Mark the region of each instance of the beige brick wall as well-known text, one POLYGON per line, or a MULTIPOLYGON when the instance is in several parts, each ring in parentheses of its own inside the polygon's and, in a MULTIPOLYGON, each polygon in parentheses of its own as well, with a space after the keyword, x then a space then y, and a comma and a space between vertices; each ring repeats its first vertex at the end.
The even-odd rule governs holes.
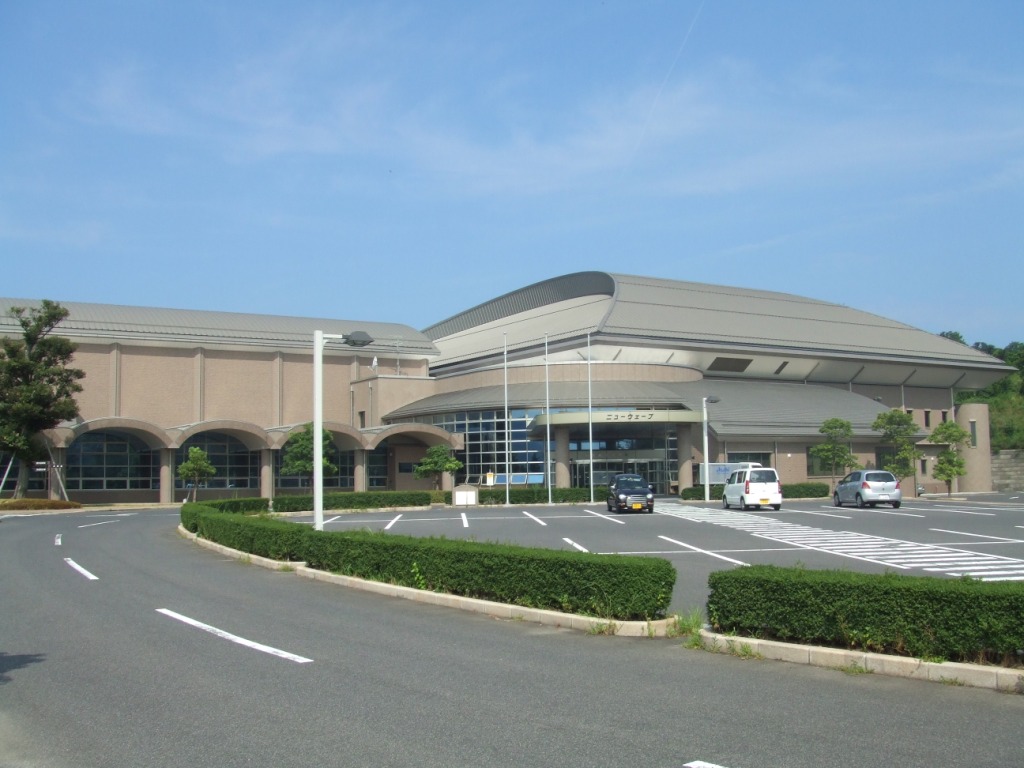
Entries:
POLYGON ((203 394, 203 414, 206 419, 233 419, 252 423, 265 427, 276 426, 275 400, 277 367, 274 353, 240 353, 207 349, 204 353, 203 394))
POLYGON ((164 427, 186 424, 195 421, 198 403, 198 394, 195 373, 195 354, 193 350, 181 349, 146 349, 135 347, 122 347, 120 357, 120 416, 144 419, 164 427))

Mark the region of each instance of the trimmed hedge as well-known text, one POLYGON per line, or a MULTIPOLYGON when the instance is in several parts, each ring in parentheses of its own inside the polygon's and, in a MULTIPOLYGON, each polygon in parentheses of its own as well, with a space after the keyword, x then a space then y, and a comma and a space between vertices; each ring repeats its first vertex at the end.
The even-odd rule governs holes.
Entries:
MULTIPOLYGON (((325 493, 323 499, 323 509, 328 510, 351 509, 373 509, 395 507, 406 507, 431 506, 431 491, 371 491, 369 492, 345 492, 325 493)), ((301 512, 313 510, 313 495, 285 495, 275 497, 273 501, 274 512, 301 512)))
MULTIPOLYGON (((825 498, 831 495, 828 484, 817 482, 805 482, 801 483, 783 484, 782 488, 783 498, 783 504, 788 499, 825 498)), ((679 496, 684 500, 704 500, 704 489, 702 485, 682 489, 679 496)), ((720 502, 724 494, 724 484, 710 485, 710 500, 720 502)))
POLYGON ((598 616, 614 620, 651 620, 666 617, 676 577, 675 568, 666 560, 647 557, 602 555, 433 538, 420 538, 362 531, 331 532, 317 531, 305 525, 263 517, 252 517, 216 511, 206 504, 184 504, 181 511, 182 526, 198 535, 237 550, 279 560, 305 561, 312 568, 411 587, 538 608, 598 616))
POLYGON ((711 573, 707 609, 710 624, 718 631, 794 642, 860 649, 868 651, 950 661, 1019 663, 1018 650, 1024 648, 1024 584, 887 574, 875 574, 769 566, 755 566, 711 573))
MULTIPOLYGON (((526 505, 546 504, 548 500, 548 489, 544 486, 529 486, 527 487, 510 487, 508 493, 510 503, 526 505)), ((551 488, 552 503, 588 503, 590 498, 590 489, 586 488, 551 488)), ((506 492, 505 485, 481 488, 478 493, 478 503, 483 504, 504 504, 506 499, 506 492)), ((595 498, 603 502, 608 488, 595 488, 595 498)))

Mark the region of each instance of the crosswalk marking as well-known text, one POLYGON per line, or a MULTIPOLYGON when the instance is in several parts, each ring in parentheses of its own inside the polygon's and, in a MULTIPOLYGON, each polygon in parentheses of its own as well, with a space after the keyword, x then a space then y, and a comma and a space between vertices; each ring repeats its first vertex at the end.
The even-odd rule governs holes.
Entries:
POLYGON ((667 515, 695 522, 706 523, 747 532, 755 536, 777 542, 874 563, 903 570, 916 569, 957 577, 967 576, 984 581, 1024 581, 1024 560, 957 549, 952 547, 924 544, 853 532, 838 532, 779 520, 762 515, 702 508, 689 508, 678 511, 662 511, 667 515))

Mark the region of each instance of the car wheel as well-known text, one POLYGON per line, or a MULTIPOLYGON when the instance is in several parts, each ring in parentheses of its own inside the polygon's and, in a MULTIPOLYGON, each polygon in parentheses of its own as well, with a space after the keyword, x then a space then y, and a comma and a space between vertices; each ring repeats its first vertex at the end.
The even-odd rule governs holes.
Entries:
POLYGON ((730 509, 730 505, 728 501, 727 502, 727 497, 723 496, 723 500, 722 501, 724 510, 725 509, 730 509))
POLYGON ((773 504, 772 507, 775 511, 779 511, 780 510, 782 505, 780 504, 773 504))
POLYGON ((837 492, 833 493, 833 505, 836 507, 842 507, 842 502, 837 492))
POLYGON ((901 501, 894 501, 893 503, 892 501, 892 505, 893 509, 900 508, 901 505, 901 501))
POLYGON ((744 511, 748 509, 748 506, 744 497, 741 496, 739 500, 738 508, 744 511))
POLYGON ((856 503, 857 507, 862 509, 866 507, 866 504, 860 494, 857 494, 855 498, 856 503))

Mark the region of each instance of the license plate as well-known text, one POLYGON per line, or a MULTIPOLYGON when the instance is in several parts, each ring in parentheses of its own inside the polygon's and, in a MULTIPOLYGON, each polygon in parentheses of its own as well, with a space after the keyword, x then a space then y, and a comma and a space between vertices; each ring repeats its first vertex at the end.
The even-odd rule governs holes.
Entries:
POLYGON ((883 500, 888 500, 889 498, 889 494, 884 493, 879 495, 879 498, 883 500))
POLYGON ((767 505, 771 501, 767 498, 762 498, 761 497, 760 502, 763 505, 767 505))
POLYGON ((637 510, 642 509, 643 504, 637 503, 633 503, 632 505, 632 509, 637 510))

